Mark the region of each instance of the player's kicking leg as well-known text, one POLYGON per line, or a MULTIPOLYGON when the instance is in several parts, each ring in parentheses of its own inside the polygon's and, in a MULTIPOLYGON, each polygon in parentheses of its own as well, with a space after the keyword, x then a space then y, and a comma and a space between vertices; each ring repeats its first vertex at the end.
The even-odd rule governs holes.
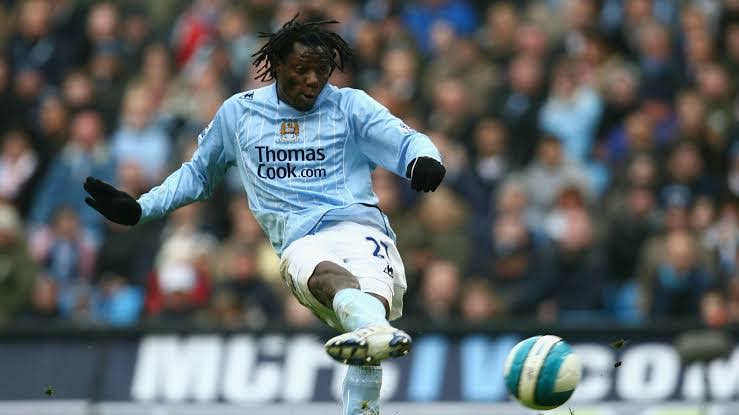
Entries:
POLYGON ((409 353, 412 343, 411 337, 403 331, 392 327, 387 320, 389 309, 388 300, 379 294, 361 292, 357 279, 345 268, 330 262, 322 262, 315 269, 307 283, 312 294, 323 304, 331 304, 335 314, 341 325, 347 332, 329 340, 325 347, 328 354, 337 361, 352 365, 361 365, 376 364, 385 359, 404 356, 409 353))
POLYGON ((343 415, 379 415, 379 400, 382 381, 382 368, 378 362, 384 359, 406 355, 410 351, 411 339, 404 331, 392 327, 387 320, 389 313, 389 304, 387 299, 378 294, 360 291, 357 279, 346 269, 331 262, 321 262, 315 269, 308 282, 308 287, 315 298, 323 304, 331 304, 336 318, 346 332, 329 340, 326 344, 326 352, 336 360, 349 365, 342 387, 343 415))
POLYGON ((326 352, 339 362, 350 364, 343 384, 342 397, 344 415, 379 415, 379 399, 382 380, 382 367, 378 364, 384 359, 407 355, 411 346, 411 338, 404 332, 390 326, 388 318, 398 318, 402 310, 402 298, 406 285, 403 265, 393 241, 385 235, 371 228, 349 223, 304 237, 294 242, 282 253, 281 272, 296 298, 319 318, 335 329, 347 332, 328 341, 326 345, 326 352), (385 252, 379 256, 379 246, 385 247, 385 252))

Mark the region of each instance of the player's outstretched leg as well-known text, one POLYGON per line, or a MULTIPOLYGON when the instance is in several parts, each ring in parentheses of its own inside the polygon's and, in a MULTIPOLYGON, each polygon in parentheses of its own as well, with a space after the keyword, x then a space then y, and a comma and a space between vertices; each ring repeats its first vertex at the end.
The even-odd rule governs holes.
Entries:
POLYGON ((343 384, 342 393, 343 411, 343 415, 379 415, 379 399, 382 380, 382 370, 381 366, 349 366, 343 384))
POLYGON ((384 359, 403 356, 409 353, 412 341, 408 334, 391 326, 386 319, 386 307, 381 300, 370 294, 361 291, 356 278, 344 268, 329 262, 323 262, 317 266, 308 283, 309 288, 315 297, 324 304, 332 307, 337 318, 347 333, 334 337, 326 343, 325 348, 328 354, 337 361, 352 365, 377 364, 384 359))

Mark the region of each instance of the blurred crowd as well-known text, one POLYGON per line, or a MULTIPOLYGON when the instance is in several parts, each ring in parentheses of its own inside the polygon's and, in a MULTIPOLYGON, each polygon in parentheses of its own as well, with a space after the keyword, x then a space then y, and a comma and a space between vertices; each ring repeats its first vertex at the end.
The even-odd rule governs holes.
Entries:
POLYGON ((88 174, 106 180, 138 197, 191 157, 198 135, 229 95, 261 86, 250 56, 263 44, 257 33, 275 30, 300 11, 304 18, 328 18, 340 21, 332 27, 355 48, 355 61, 346 71, 333 73, 332 84, 363 89, 414 128, 427 133, 441 150, 447 170, 445 185, 433 194, 416 195, 405 181, 379 168, 374 174, 375 190, 396 231, 409 282, 404 318, 434 324, 529 319, 547 323, 644 323, 669 319, 694 319, 714 327, 739 322, 738 214, 739 176, 739 0, 543 0, 537 1, 355 0, 160 0, 152 1, 0 0, 0 322, 7 325, 55 321, 86 325, 120 326, 168 322, 259 327, 271 322, 310 327, 318 321, 293 299, 280 277, 277 258, 251 213, 236 171, 227 177, 211 200, 181 208, 165 219, 127 229, 109 222, 85 204, 82 183, 88 174))

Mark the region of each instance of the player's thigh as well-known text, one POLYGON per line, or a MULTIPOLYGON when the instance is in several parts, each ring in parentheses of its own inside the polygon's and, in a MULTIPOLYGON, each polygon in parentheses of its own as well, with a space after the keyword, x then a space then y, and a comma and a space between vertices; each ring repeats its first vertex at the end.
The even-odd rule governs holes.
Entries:
POLYGON ((356 224, 347 224, 333 229, 332 243, 336 248, 336 253, 342 257, 343 264, 357 279, 362 291, 378 295, 386 299, 392 312, 397 283, 396 278, 404 276, 403 264, 394 242, 390 237, 374 228, 356 224))
POLYGON ((341 329, 332 309, 324 305, 313 295, 308 286, 308 282, 318 264, 328 261, 338 265, 342 265, 342 258, 333 251, 325 235, 318 234, 314 235, 308 235, 291 243, 283 253, 281 259, 280 268, 282 277, 298 301, 313 312, 318 318, 334 328, 341 329))

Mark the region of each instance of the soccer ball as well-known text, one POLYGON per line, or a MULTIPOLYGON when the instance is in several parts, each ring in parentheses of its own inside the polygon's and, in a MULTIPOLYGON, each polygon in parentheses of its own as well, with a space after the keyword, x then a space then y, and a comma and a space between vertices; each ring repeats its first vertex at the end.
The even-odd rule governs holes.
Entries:
POLYGON ((574 391, 581 377, 581 364, 569 344, 559 337, 552 335, 530 337, 520 342, 510 351, 505 362, 504 371, 505 384, 510 393, 524 406, 538 410, 549 410, 560 406, 568 400, 574 391))

